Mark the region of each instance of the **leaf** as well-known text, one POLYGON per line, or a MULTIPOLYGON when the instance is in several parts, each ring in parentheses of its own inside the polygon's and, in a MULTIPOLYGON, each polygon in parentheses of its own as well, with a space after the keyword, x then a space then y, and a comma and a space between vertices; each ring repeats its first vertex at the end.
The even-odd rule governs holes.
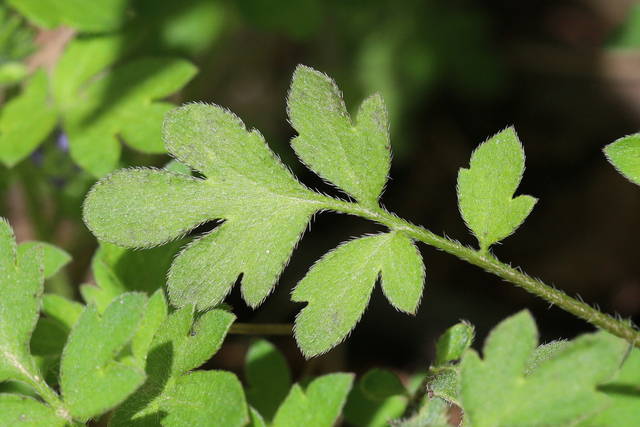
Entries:
POLYGON ((466 322, 461 322, 451 327, 438 339, 436 347, 436 366, 441 366, 461 358, 463 353, 471 346, 475 330, 473 326, 466 322))
POLYGON ((358 382, 349 393, 343 412, 346 421, 351 425, 359 427, 387 427, 389 420, 401 417, 407 405, 407 400, 405 396, 395 395, 381 401, 370 399, 363 391, 358 382))
POLYGON ((54 410, 40 402, 32 398, 15 394, 0 394, 0 425, 7 426, 34 427, 63 427, 68 425, 67 420, 58 416, 54 410))
POLYGON ((145 153, 163 153, 165 150, 162 143, 160 126, 165 115, 173 106, 173 104, 157 101, 177 91, 189 81, 196 73, 196 67, 184 60, 165 58, 142 58, 117 67, 103 77, 89 83, 75 104, 63 111, 65 130, 69 139, 71 157, 82 167, 96 176, 103 176, 115 169, 120 153, 119 136, 130 146, 145 153))
POLYGON ((469 422, 475 427, 502 425, 535 426, 563 426, 607 408, 608 398, 595 388, 606 381, 616 372, 627 348, 625 342, 603 332, 583 335, 559 350, 550 358, 540 363, 530 375, 525 376, 536 347, 536 329, 533 319, 526 310, 505 320, 492 331, 483 346, 484 360, 480 359, 475 351, 469 350, 462 359, 460 367, 460 394, 462 405, 469 422))
POLYGON ((45 242, 33 241, 23 241, 18 246, 17 250, 18 260, 20 260, 23 254, 27 252, 31 248, 39 245, 43 247, 44 251, 44 273, 45 279, 51 278, 53 276, 62 268, 71 261, 71 256, 64 250, 54 245, 45 242))
POLYGON ((353 382, 353 374, 336 373, 322 376, 314 380, 303 390, 298 384, 294 384, 286 399, 278 410, 274 418, 273 427, 296 427, 300 426, 329 427, 333 426, 344 404, 353 382))
POLYGON ((63 1, 53 0, 7 0, 9 4, 30 20, 39 26, 51 29, 61 26, 68 26, 83 32, 102 32, 114 30, 120 27, 127 15, 127 8, 128 2, 124 0, 93 0, 89 2, 82 0, 67 0, 63 1))
POLYGON ((607 158, 621 174, 635 184, 640 185, 640 134, 634 134, 617 140, 613 143, 606 146, 604 150, 607 158))
POLYGON ((141 321, 140 326, 133 337, 132 344, 134 356, 139 366, 146 367, 146 360, 150 346, 156 333, 166 318, 168 313, 168 307, 162 290, 158 290, 149 298, 146 309, 141 321))
POLYGON ((396 374, 386 369, 375 368, 368 371, 361 379, 360 386, 364 394, 369 398, 373 400, 384 400, 395 395, 406 395, 408 392, 396 374))
POLYGON ((247 405, 241 383, 233 373, 221 371, 196 371, 184 375, 178 378, 174 387, 167 395, 162 404, 163 411, 166 411, 168 415, 162 421, 163 426, 172 427, 201 425, 239 427, 244 425, 249 421, 247 405))
POLYGON ((489 246, 503 239, 513 233, 530 213, 537 199, 524 195, 513 198, 514 193, 521 180, 524 169, 524 152, 514 129, 510 127, 499 133, 479 146, 472 155, 469 169, 461 168, 458 175, 458 198, 460 211, 467 225, 479 241, 481 251, 487 251, 489 246))
POLYGON ((38 371, 30 352, 30 339, 39 316, 41 298, 43 290, 43 247, 37 246, 27 251, 23 256, 19 264, 17 264, 17 248, 12 229, 5 219, 0 218, 0 281, 0 344, 0 381, 11 379, 32 383, 40 380, 38 371))
POLYGON ((242 294, 248 304, 255 308, 270 293, 314 212, 322 207, 323 197, 304 188, 268 147, 257 131, 247 132, 245 126, 236 116, 214 105, 191 104, 171 111, 165 120, 164 133, 167 148, 175 158, 207 177, 203 180, 163 171, 147 170, 119 171, 101 180, 90 192, 85 202, 84 215, 87 225, 101 240, 129 247, 148 247, 158 245, 180 236, 207 220, 224 219, 224 223, 202 238, 191 243, 174 261, 168 276, 169 299, 176 307, 196 303, 199 310, 215 306, 222 301, 242 273, 242 294))
POLYGON ((247 402, 258 411, 265 420, 271 422, 278 408, 286 397, 291 386, 291 373, 284 357, 273 344, 265 340, 258 340, 252 344, 247 353, 245 365, 245 375, 249 386, 246 392, 247 402))
POLYGON ((47 93, 47 78, 44 70, 38 70, 21 94, 7 102, 0 111, 0 159, 7 167, 12 167, 31 154, 45 139, 54 129, 57 119, 57 112, 48 100, 47 93))
POLYGON ((610 426, 621 427, 635 427, 640 419, 640 406, 638 402, 640 398, 640 350, 634 348, 623 364, 620 370, 614 379, 598 387, 598 391, 604 392, 611 402, 611 405, 602 412, 593 417, 588 419, 576 425, 583 427, 606 427, 610 426))
POLYGON ((415 313, 421 297, 424 279, 424 267, 420 255, 412 241, 402 233, 393 232, 356 239, 344 244, 327 254, 316 263, 296 287, 292 295, 293 301, 310 303, 297 315, 295 327, 295 336, 302 353, 308 358, 325 352, 340 343, 355 326, 365 309, 376 281, 380 275, 383 291, 393 306, 400 310, 410 313, 415 313))
MULTIPOLYGON (((183 395, 195 393, 193 381, 200 382, 202 377, 197 376, 192 380, 181 382, 182 374, 203 364, 219 349, 235 317, 226 311, 215 309, 204 313, 194 322, 194 306, 188 306, 179 309, 167 317, 157 331, 146 355, 136 354, 136 359, 143 357, 146 361, 145 369, 148 377, 144 385, 115 410, 110 426, 156 426, 180 406, 178 401, 171 401, 183 395)), ((217 412, 224 413, 225 408, 218 407, 214 400, 222 397, 217 392, 211 393, 212 388, 199 389, 199 396, 193 398, 195 404, 212 406, 217 412)), ((229 387, 236 387, 225 379, 221 381, 229 387)), ((242 393, 243 409, 246 418, 246 406, 242 393)), ((170 417, 174 423, 180 412, 170 417)), ((238 402, 233 403, 237 409, 238 402)))
POLYGON ((352 123, 339 90, 334 81, 324 74, 304 66, 298 66, 294 75, 288 99, 288 112, 292 125, 299 134, 292 142, 292 146, 302 161, 318 175, 354 197, 362 204, 376 206, 387 179, 390 166, 390 150, 388 117, 382 97, 379 93, 367 98, 362 104, 358 113, 356 126, 352 123))
POLYGON ((122 364, 114 360, 123 348, 132 338, 140 322, 146 302, 146 297, 142 294, 131 293, 122 295, 111 303, 100 318, 97 308, 93 305, 86 307, 70 335, 62 356, 60 382, 65 401, 73 417, 84 421, 104 413, 124 400, 141 385, 145 377, 144 373, 140 369, 122 364))

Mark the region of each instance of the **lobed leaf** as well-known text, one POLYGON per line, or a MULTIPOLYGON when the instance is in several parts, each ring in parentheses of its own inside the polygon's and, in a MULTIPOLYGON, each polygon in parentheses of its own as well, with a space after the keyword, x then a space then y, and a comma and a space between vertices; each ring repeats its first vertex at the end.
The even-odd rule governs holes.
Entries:
POLYGON ((302 426, 329 427, 333 426, 343 407, 353 382, 353 374, 336 373, 322 376, 312 381, 305 390, 297 384, 292 387, 286 399, 278 410, 274 418, 273 427, 295 427, 302 426))
POLYGON ((43 248, 39 246, 29 249, 17 264, 17 247, 11 227, 4 218, 0 218, 0 293, 2 297, 0 301, 0 381, 9 380, 17 380, 31 383, 40 379, 38 370, 30 353, 30 339, 38 320, 44 281, 43 270, 43 248))
POLYGON ((459 207, 466 224, 479 241, 481 251, 487 251, 489 246, 500 241, 514 232, 529 214, 537 200, 530 196, 524 195, 513 198, 514 193, 521 180, 524 169, 524 151, 514 129, 510 127, 494 136, 479 146, 472 155, 469 169, 461 168, 458 175, 458 195, 459 207))
POLYGON ((164 129, 166 148, 178 159, 207 178, 203 180, 164 171, 146 170, 119 171, 101 180, 88 195, 85 203, 84 218, 90 229, 102 240, 130 247, 147 247, 162 244, 183 234, 207 220, 224 219, 225 223, 206 236, 190 244, 174 261, 168 277, 169 298, 174 305, 181 307, 195 302, 199 310, 218 305, 242 273, 242 293, 248 304, 255 307, 260 304, 273 288, 313 213, 320 208, 321 196, 303 187, 268 147, 257 131, 248 132, 243 124, 236 116, 216 106, 190 103, 167 114, 164 129), (114 217, 113 212, 121 213, 114 217))
POLYGON ((140 322, 146 303, 146 297, 141 294, 122 294, 108 306, 101 318, 95 305, 87 306, 72 330, 62 356, 60 382, 65 401, 73 417, 82 420, 87 420, 105 412, 122 402, 141 385, 145 378, 144 372, 137 368, 119 363, 115 359, 123 348, 132 338, 140 322))
POLYGON ((583 335, 560 349, 551 357, 539 363, 532 373, 526 374, 535 351, 537 338, 535 324, 530 314, 524 311, 504 321, 491 332, 484 345, 484 361, 472 350, 468 351, 463 358, 460 367, 460 395, 465 413, 472 426, 510 425, 529 426, 563 426, 603 410, 609 404, 605 394, 597 390, 597 386, 608 380, 617 370, 627 348, 624 341, 603 333, 583 335))
POLYGON ((635 184, 640 185, 640 134, 634 134, 617 140, 613 143, 606 146, 604 151, 610 163, 612 163, 617 170, 628 179, 635 184))
POLYGON ((355 239, 330 252, 317 262, 296 287, 292 295, 293 301, 310 303, 296 317, 295 337, 305 357, 311 357, 325 352, 341 342, 354 327, 364 312, 377 279, 381 277, 382 288, 389 301, 399 310, 414 313, 420 301, 424 279, 424 267, 419 253, 411 240, 401 233, 393 232, 355 239))
POLYGON ((38 70, 21 94, 7 102, 0 111, 0 159, 7 167, 12 167, 31 154, 47 137, 54 129, 57 119, 57 112, 47 98, 47 78, 44 70, 38 70))
POLYGON ((304 66, 298 66, 294 74, 288 100, 288 112, 292 125, 299 134, 291 143, 298 156, 311 169, 320 176, 354 197, 361 203, 376 206, 387 179, 390 166, 390 150, 388 117, 382 97, 379 93, 367 98, 360 107, 355 126, 351 121, 340 92, 334 81, 324 74, 304 66))

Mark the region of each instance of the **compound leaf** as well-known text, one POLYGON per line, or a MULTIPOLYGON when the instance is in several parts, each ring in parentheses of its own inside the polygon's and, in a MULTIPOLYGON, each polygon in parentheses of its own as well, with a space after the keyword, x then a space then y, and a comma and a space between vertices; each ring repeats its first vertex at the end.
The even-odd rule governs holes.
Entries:
POLYGON ((473 350, 469 350, 462 359, 460 367, 460 396, 465 413, 472 426, 516 425, 521 426, 563 426, 603 410, 609 403, 604 393, 595 388, 610 378, 616 372, 628 346, 624 341, 602 332, 584 335, 557 350, 551 357, 539 363, 531 373, 527 375, 528 368, 533 359, 537 344, 536 329, 533 319, 526 310, 504 321, 491 332, 484 345, 484 361, 473 350))
POLYGON ((390 164, 390 150, 388 117, 381 94, 376 94, 366 99, 360 107, 355 126, 351 121, 340 92, 334 81, 324 74, 304 66, 298 66, 294 74, 288 101, 288 110, 291 122, 299 135, 292 140, 292 145, 297 154, 306 165, 320 176, 354 197, 362 204, 376 205, 387 180, 390 164))
POLYGON ((293 427, 302 426, 329 427, 333 426, 345 402, 353 382, 353 374, 336 373, 322 376, 312 381, 304 390, 299 384, 294 384, 285 400, 278 410, 274 418, 273 427, 293 427))
POLYGON ((43 272, 43 249, 40 245, 32 248, 25 253, 19 263, 17 263, 17 247, 12 229, 4 218, 0 218, 0 286, 0 346, 0 381, 11 379, 31 383, 39 380, 38 371, 30 352, 30 339, 38 320, 44 281, 43 272))
POLYGON ((381 276, 382 289, 389 300, 396 308, 414 314, 420 301, 424 279, 424 265, 412 241, 402 233, 392 232, 357 239, 344 244, 329 253, 316 263, 296 287, 291 300, 310 303, 300 313, 296 320, 295 337, 304 355, 310 357, 323 353, 340 343, 355 326, 367 306, 371 292, 379 276, 381 276))
POLYGON ((7 426, 36 427, 63 427, 68 425, 67 420, 58 416, 54 410, 40 402, 32 398, 15 394, 0 394, 0 425, 7 426))
POLYGON ((245 367, 246 376, 249 386, 246 392, 247 401, 257 410, 266 421, 272 421, 277 409, 286 397, 291 386, 291 373, 284 357, 273 344, 265 340, 258 340, 252 344, 247 353, 245 367))
POLYGON ((640 185, 640 134, 635 134, 619 139, 613 143, 606 146, 604 150, 608 159, 621 174, 635 184, 640 185))
POLYGON ((494 136, 479 146, 472 155, 469 169, 461 168, 458 175, 458 198, 460 211, 467 225, 479 241, 481 251, 487 251, 489 246, 503 239, 513 233, 529 214, 537 200, 530 196, 524 195, 513 198, 514 193, 521 180, 524 169, 524 151, 514 129, 510 127, 494 136))
POLYGON ((112 408, 124 400, 141 385, 145 378, 144 372, 135 367, 125 365, 114 360, 133 336, 140 322, 146 303, 146 297, 142 294, 129 293, 122 295, 111 303, 101 318, 95 305, 87 306, 72 330, 62 356, 60 383, 65 400, 74 418, 85 420, 101 414, 112 408))
POLYGON ((32 153, 45 139, 53 130, 56 124, 57 112, 47 98, 47 79, 44 70, 38 70, 21 94, 7 102, 0 111, 0 159, 7 167, 12 167, 32 153))
POLYGON ((119 171, 101 180, 87 196, 84 212, 86 224, 101 240, 129 247, 148 247, 158 245, 180 236, 207 220, 224 219, 225 223, 206 236, 190 244, 174 261, 168 277, 169 298, 174 305, 181 306, 196 303, 199 310, 214 306, 222 301, 242 273, 242 293, 248 304, 255 307, 260 304, 272 289, 314 212, 322 207, 321 196, 303 187, 268 147, 257 131, 248 132, 242 122, 233 114, 217 106, 191 103, 168 113, 163 130, 167 149, 180 161, 205 175, 207 179, 197 179, 181 174, 152 170, 131 170, 119 171))

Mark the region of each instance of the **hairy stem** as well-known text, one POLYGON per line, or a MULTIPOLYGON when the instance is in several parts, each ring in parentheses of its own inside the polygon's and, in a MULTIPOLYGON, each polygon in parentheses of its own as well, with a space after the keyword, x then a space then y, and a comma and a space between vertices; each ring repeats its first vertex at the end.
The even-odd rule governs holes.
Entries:
POLYGON ((605 314, 583 302, 569 296, 563 292, 538 280, 534 279, 515 268, 501 262, 488 252, 481 252, 463 245, 458 242, 435 234, 419 226, 414 225, 378 207, 366 207, 356 203, 327 198, 327 204, 331 206, 330 209, 366 218, 386 226, 395 231, 399 231, 411 238, 440 249, 487 271, 532 293, 603 330, 626 340, 640 349, 640 333, 631 323, 616 319, 609 315, 605 314))

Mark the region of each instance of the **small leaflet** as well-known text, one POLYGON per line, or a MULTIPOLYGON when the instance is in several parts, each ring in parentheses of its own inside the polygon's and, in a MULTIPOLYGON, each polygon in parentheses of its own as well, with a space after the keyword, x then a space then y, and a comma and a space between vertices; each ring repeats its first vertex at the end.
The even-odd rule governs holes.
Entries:
POLYGON ((606 146, 604 151, 610 163, 612 163, 617 170, 628 179, 635 184, 640 185, 640 134, 634 134, 620 139, 606 146))
POLYGON ((489 247, 513 233, 522 223, 532 210, 537 200, 527 195, 512 197, 520 182, 524 169, 524 151, 513 127, 509 127, 479 146, 472 155, 469 169, 460 168, 458 178, 458 198, 460 211, 466 224, 479 241, 481 251, 487 251, 489 247))

